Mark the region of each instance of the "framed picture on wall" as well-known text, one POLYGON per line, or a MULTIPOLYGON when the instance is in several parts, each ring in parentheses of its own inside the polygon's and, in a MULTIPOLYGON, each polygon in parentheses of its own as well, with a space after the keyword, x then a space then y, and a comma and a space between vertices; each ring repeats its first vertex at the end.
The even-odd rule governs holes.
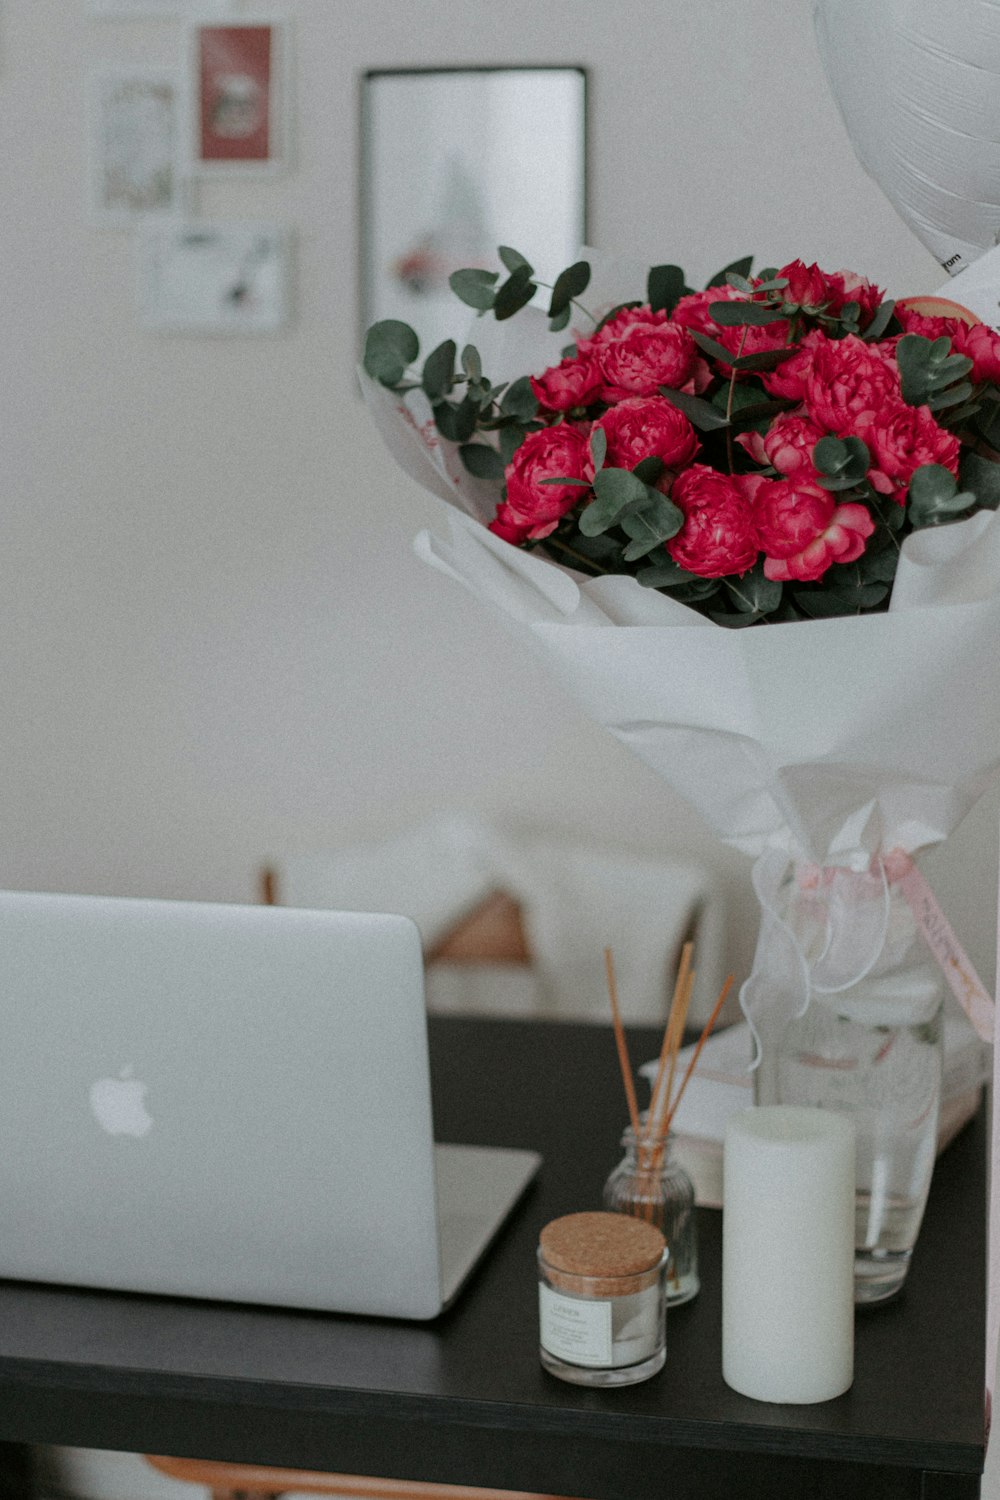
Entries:
POLYGON ((174 70, 132 66, 102 69, 89 79, 88 179, 91 214, 98 226, 127 227, 143 215, 179 212, 181 206, 182 176, 180 168, 181 78, 174 70))
POLYGON ((362 80, 361 121, 361 330, 380 319, 397 318, 415 328, 425 353, 462 327, 463 308, 447 286, 452 271, 468 267, 502 270, 496 246, 508 244, 526 256, 544 281, 574 261, 587 238, 587 75, 581 67, 530 67, 369 71, 362 80))
POLYGON ((287 21, 240 19, 199 20, 187 27, 188 86, 189 90, 187 158, 192 171, 199 175, 238 174, 273 174, 286 168, 288 152, 287 21))
POLYGON ((140 326, 154 332, 234 335, 275 333, 287 324, 290 307, 290 235, 284 227, 271 224, 223 223, 194 220, 171 223, 145 221, 140 234, 138 252, 140 326))

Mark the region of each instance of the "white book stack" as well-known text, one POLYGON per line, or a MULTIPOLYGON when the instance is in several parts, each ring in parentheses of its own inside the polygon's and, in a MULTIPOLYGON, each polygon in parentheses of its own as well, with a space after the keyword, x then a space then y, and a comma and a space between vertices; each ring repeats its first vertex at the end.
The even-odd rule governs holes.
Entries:
MULTIPOLYGON (((722 1150, 726 1122, 731 1115, 753 1105, 753 1076, 750 1069, 753 1053, 752 1033, 745 1022, 715 1033, 708 1039, 683 1095, 672 1130, 675 1155, 693 1181, 699 1206, 722 1208, 722 1150)), ((983 1086, 990 1076, 991 1053, 961 1013, 947 1015, 944 1030, 944 1073, 937 1148, 939 1155, 979 1108, 983 1086)), ((677 1076, 682 1077, 694 1050, 694 1044, 678 1053, 677 1076)), ((652 1083, 656 1070, 656 1061, 641 1066, 640 1073, 652 1083)))

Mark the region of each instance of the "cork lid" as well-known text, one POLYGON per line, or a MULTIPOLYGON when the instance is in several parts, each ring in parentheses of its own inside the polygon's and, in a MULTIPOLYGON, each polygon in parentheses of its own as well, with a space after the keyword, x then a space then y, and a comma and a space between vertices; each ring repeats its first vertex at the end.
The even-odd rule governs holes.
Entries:
POLYGON ((625 1214, 605 1212, 580 1212, 553 1220, 541 1230, 539 1244, 546 1262, 554 1268, 574 1275, 590 1277, 620 1277, 638 1274, 657 1266, 662 1257, 666 1242, 660 1230, 651 1224, 625 1214))

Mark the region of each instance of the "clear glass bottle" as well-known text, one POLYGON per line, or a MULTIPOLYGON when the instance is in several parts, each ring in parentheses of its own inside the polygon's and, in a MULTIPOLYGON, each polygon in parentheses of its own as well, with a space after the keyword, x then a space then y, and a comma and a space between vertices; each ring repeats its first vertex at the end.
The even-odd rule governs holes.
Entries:
POLYGON ((609 1211, 629 1214, 652 1224, 663 1233, 668 1245, 667 1303, 673 1307, 694 1299, 699 1290, 695 1191, 691 1179, 675 1158, 670 1134, 648 1145, 638 1143, 630 1125, 622 1135, 623 1159, 606 1180, 602 1204, 609 1211))
MULTIPOLYGON (((769 973, 773 1015, 764 1010, 756 1020, 762 1056, 754 1081, 755 1103, 822 1107, 851 1115, 857 1131, 855 1302, 878 1302, 896 1294, 904 1283, 917 1238, 935 1163, 943 1068, 944 979, 927 952, 910 907, 897 886, 888 886, 884 898, 874 880, 856 876, 861 894, 846 910, 862 926, 875 902, 885 901, 884 934, 875 964, 857 981, 824 991, 791 990, 785 995, 769 973)), ((811 968, 832 947, 829 886, 820 875, 812 884, 791 880, 783 917, 811 968)), ((851 924, 840 911, 840 952, 850 957, 851 924)))

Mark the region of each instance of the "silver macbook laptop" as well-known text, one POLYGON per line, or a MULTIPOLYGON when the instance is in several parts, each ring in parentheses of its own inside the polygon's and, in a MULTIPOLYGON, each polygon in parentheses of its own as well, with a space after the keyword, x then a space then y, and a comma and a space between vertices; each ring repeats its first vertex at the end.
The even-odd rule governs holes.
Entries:
POLYGON ((281 908, 0 892, 0 1277, 418 1319, 433 1317, 447 1306, 538 1168, 533 1152, 433 1145, 422 957, 418 930, 406 917, 281 908))

